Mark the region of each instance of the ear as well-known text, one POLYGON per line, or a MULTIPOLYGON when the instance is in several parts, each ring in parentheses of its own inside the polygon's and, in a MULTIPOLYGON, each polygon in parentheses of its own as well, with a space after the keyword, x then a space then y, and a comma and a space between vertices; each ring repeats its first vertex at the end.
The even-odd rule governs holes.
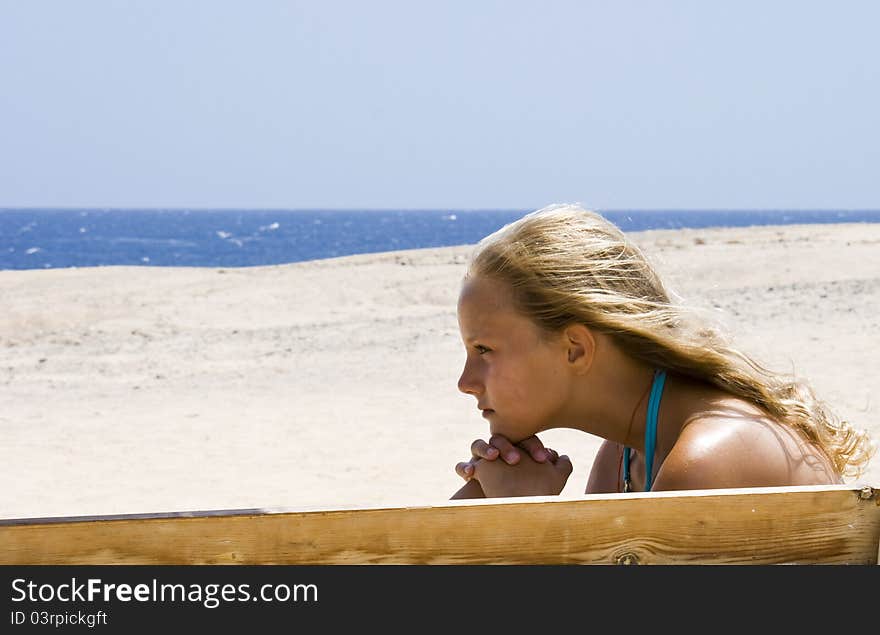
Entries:
POLYGON ((595 357, 596 339, 591 329, 582 324, 571 324, 563 332, 564 341, 567 351, 567 360, 573 371, 579 374, 585 374, 589 371, 595 357))

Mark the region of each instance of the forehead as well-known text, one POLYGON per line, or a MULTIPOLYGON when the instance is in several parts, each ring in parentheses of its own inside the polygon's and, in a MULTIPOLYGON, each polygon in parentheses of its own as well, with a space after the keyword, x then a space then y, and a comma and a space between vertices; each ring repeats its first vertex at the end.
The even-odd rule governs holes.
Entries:
POLYGON ((513 300, 512 293, 508 286, 493 279, 481 276, 469 276, 463 281, 460 292, 458 302, 459 314, 463 311, 468 312, 473 310, 493 312, 498 311, 513 310, 513 300))
POLYGON ((478 339, 490 336, 498 336, 506 333, 511 335, 531 333, 537 329, 531 321, 514 309, 512 291, 504 284, 488 278, 480 277, 470 277, 463 282, 458 301, 458 319, 462 336, 466 339, 478 339))

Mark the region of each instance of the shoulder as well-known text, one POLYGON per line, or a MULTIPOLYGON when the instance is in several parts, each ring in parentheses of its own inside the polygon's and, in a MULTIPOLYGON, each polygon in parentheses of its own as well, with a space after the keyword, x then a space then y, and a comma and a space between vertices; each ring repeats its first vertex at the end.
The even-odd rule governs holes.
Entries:
POLYGON ((658 472, 652 491, 674 490, 761 487, 834 483, 839 481, 826 457, 800 433, 750 407, 735 411, 725 408, 718 411, 701 413, 687 422, 658 472))

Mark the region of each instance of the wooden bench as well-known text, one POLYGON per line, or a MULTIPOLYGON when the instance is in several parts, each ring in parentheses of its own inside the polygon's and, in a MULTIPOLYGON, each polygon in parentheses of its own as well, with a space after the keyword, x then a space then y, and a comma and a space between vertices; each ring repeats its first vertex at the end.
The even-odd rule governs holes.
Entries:
POLYGON ((877 564, 880 560, 880 489, 859 485, 839 485, 621 494, 584 495, 576 498, 542 497, 447 501, 425 506, 321 509, 252 509, 104 516, 0 520, 0 564, 784 564, 877 564))

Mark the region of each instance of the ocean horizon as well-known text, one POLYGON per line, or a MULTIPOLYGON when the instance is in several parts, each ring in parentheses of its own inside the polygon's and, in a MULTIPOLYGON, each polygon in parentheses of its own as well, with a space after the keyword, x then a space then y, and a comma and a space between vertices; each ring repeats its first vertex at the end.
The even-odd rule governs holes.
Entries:
MULTIPOLYGON (((471 244, 532 210, 507 210, 425 209, 353 210, 73 208, 0 208, 0 270, 18 270, 105 266, 239 267, 273 265, 368 253, 471 244)), ((596 210, 624 231, 769 225, 880 222, 880 210, 655 210, 596 210)))

